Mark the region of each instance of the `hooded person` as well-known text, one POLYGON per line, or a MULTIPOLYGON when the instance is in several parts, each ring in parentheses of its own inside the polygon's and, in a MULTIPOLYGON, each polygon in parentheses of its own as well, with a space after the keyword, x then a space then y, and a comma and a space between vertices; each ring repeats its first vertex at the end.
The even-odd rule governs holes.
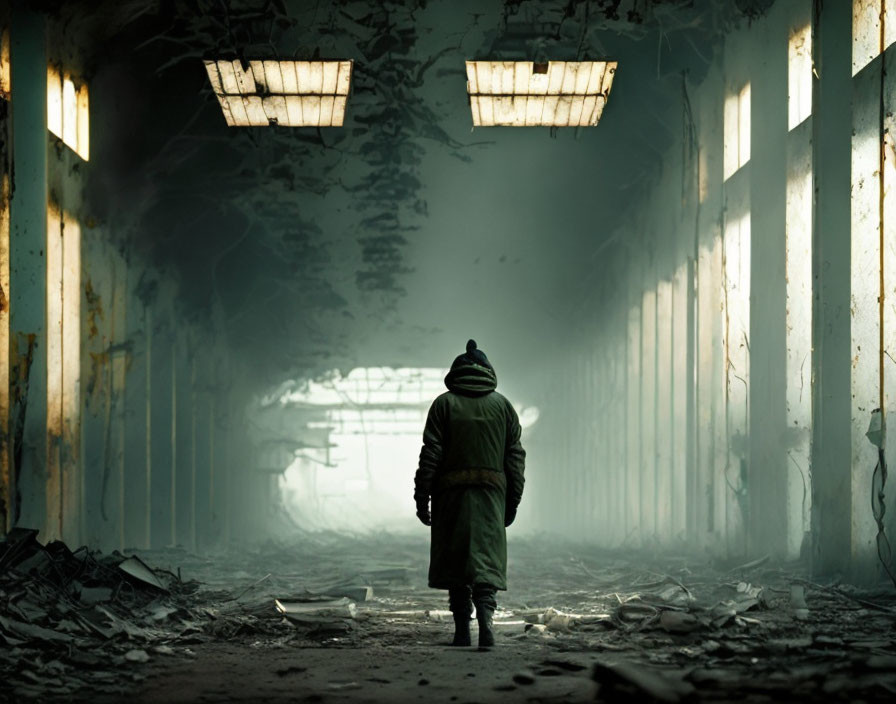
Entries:
POLYGON ((491 647, 494 643, 493 623, 496 590, 506 590, 506 528, 512 524, 523 493, 525 453, 520 441, 521 429, 517 413, 509 401, 496 391, 497 381, 495 371, 484 352, 470 339, 464 353, 455 359, 445 380, 448 391, 437 397, 430 408, 425 426, 414 492, 418 518, 431 529, 431 547, 428 583, 430 587, 449 590, 449 605, 456 623, 453 645, 466 646, 471 645, 470 622, 474 607, 479 627, 479 647, 491 647))

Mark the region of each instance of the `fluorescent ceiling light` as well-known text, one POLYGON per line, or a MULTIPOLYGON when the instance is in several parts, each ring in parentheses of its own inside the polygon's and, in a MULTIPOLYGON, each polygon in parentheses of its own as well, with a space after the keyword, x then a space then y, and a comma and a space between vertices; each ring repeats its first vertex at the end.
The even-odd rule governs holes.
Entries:
POLYGON ((352 61, 296 61, 252 60, 246 69, 239 60, 231 61, 204 61, 215 94, 220 104, 227 124, 231 126, 342 126, 352 73, 352 61))
POLYGON ((468 90, 474 126, 595 126, 599 121, 610 91, 617 62, 570 62, 554 61, 546 63, 496 61, 467 61, 468 90))

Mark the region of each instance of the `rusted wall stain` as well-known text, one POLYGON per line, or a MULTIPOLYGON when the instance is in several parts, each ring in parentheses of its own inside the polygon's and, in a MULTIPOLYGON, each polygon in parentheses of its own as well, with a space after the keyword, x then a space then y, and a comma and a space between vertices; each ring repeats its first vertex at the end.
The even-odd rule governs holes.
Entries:
POLYGON ((11 344, 10 395, 11 399, 10 432, 12 438, 13 460, 13 472, 12 523, 17 520, 21 510, 21 495, 18 489, 24 442, 24 433, 31 373, 38 336, 34 333, 20 333, 12 337, 11 344))
POLYGON ((98 321, 104 320, 104 314, 101 296, 95 291, 91 279, 87 279, 85 286, 86 310, 86 328, 89 339, 95 339, 99 334, 99 328, 98 321))

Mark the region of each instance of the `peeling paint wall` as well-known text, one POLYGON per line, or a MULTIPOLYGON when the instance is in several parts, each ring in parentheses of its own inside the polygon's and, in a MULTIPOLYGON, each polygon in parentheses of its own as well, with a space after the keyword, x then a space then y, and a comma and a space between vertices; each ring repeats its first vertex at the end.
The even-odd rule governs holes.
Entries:
POLYGON ((10 389, 8 381, 10 377, 10 347, 9 294, 11 163, 10 141, 11 133, 10 82, 10 7, 5 3, 0 9, 0 380, 6 379, 8 383, 0 383, 0 530, 8 530, 12 523, 12 478, 10 462, 10 389))
POLYGON ((0 130, 12 136, 15 161, 5 139, 0 140, 0 345, 0 376, 10 379, 0 397, 0 510, 4 524, 40 527, 44 539, 61 538, 73 546, 85 543, 110 550, 180 543, 195 549, 227 538, 231 529, 262 527, 245 514, 265 515, 264 483, 254 476, 231 477, 250 463, 239 420, 250 395, 235 379, 226 347, 216 342, 218 320, 213 305, 206 316, 185 317, 176 284, 126 250, 125 239, 110 222, 97 221, 88 189, 94 169, 102 167, 102 155, 115 147, 104 142, 103 120, 114 119, 117 96, 104 86, 92 91, 79 46, 80 37, 58 22, 16 6, 11 17, 0 11, 0 33, 9 30, 12 91, 5 77, 0 105, 0 130), (48 92, 48 78, 60 82, 60 106, 48 92), (48 110, 54 122, 59 106, 64 124, 48 131, 48 110), (73 114, 78 124, 64 125, 73 114), (230 497, 240 491, 239 505, 230 497))
POLYGON ((47 136, 46 83, 47 69, 46 28, 42 15, 16 5, 13 9, 10 30, 11 97, 13 162, 10 210, 10 378, 13 493, 13 523, 45 528, 47 469, 47 416, 46 257, 48 185, 47 180, 47 136))
MULTIPOLYGON (((877 576, 878 527, 867 497, 878 491, 874 485, 878 453, 866 436, 873 409, 883 408, 885 419, 891 415, 896 405, 892 391, 896 369, 892 356, 896 318, 891 297, 896 281, 893 243, 896 238, 896 204, 892 190, 896 175, 896 156, 893 149, 893 112, 896 107, 896 54, 890 45, 896 35, 896 15, 890 7, 881 22, 879 2, 857 3, 853 19, 854 51, 852 110, 852 160, 850 277, 852 462, 851 554, 853 570, 858 578, 873 579, 877 576)), ((896 453, 889 446, 886 451, 887 460, 896 457, 896 453)), ((891 515, 884 520, 891 532, 894 526, 891 515)), ((894 494, 892 486, 885 493, 894 494)))

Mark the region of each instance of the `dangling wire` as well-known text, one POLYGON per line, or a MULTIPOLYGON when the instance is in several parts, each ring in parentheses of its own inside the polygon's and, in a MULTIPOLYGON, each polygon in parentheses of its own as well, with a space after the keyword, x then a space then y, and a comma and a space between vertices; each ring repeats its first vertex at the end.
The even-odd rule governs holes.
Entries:
POLYGON ((887 467, 884 447, 878 447, 878 461, 873 473, 872 482, 872 512, 878 527, 878 532, 876 538, 877 553, 882 566, 893 583, 896 587, 896 576, 893 571, 892 564, 892 550, 885 532, 884 519, 886 513, 885 496, 884 490, 887 478, 887 467))
POLYGON ((885 199, 885 172, 886 108, 885 101, 886 71, 885 38, 886 0, 882 0, 879 21, 880 82, 879 101, 879 162, 878 166, 879 188, 878 200, 879 268, 878 328, 879 336, 879 405, 881 429, 881 438, 877 444, 878 454, 878 461, 872 476, 872 512, 878 527, 876 542, 878 558, 887 574, 896 587, 896 581, 892 567, 892 551, 885 532, 884 519, 886 511, 884 490, 887 478, 887 467, 885 455, 886 422, 885 407, 885 368, 884 364, 885 346, 884 312, 885 298, 885 244, 884 221, 885 199))

